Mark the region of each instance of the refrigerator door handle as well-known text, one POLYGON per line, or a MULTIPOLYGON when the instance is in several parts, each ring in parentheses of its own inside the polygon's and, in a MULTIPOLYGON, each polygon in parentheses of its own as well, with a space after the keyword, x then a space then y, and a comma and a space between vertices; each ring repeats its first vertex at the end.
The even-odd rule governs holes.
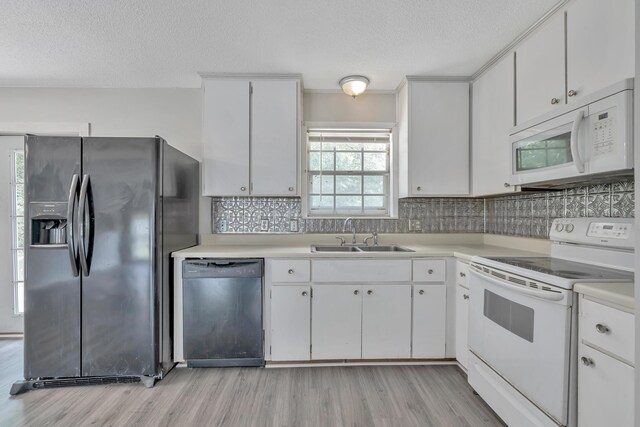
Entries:
POLYGON ((85 246, 85 234, 86 226, 84 222, 85 216, 85 211, 87 204, 87 196, 89 185, 89 174, 84 174, 80 190, 78 212, 77 212, 80 231, 78 237, 78 248, 80 263, 82 267, 83 276, 89 276, 89 265, 87 253, 88 252, 85 246))
POLYGON ((78 200, 78 195, 79 175, 75 173, 72 177, 69 194, 67 209, 67 218, 66 235, 72 273, 74 277, 78 277, 79 275, 76 234, 74 215, 74 209, 78 200))

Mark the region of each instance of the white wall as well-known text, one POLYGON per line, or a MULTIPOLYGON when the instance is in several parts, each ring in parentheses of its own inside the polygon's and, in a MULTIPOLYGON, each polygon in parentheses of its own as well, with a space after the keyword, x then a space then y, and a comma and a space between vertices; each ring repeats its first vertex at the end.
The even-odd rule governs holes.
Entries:
MULTIPOLYGON (((170 144, 196 159, 201 160, 201 89, 109 89, 87 88, 0 88, 0 122, 17 122, 21 123, 44 122, 89 122, 92 136, 150 136, 159 135, 165 138, 170 144)), ((201 198, 200 232, 210 233, 210 198, 201 198)))
POLYGON ((366 93, 354 99, 341 92, 332 93, 314 92, 304 93, 303 112, 305 122, 346 122, 350 123, 367 122, 396 123, 396 93, 366 93))

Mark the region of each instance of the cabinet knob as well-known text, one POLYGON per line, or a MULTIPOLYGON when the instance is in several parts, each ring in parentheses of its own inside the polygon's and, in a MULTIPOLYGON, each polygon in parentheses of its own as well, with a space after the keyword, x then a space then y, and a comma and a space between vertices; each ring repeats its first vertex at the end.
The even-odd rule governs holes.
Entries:
POLYGON ((293 274, 294 272, 294 270, 293 269, 289 269, 288 272, 288 274, 293 274))
POLYGON ((593 366, 594 364, 593 360, 587 357, 584 357, 584 356, 580 359, 583 364, 583 365, 588 366, 593 366))
POLYGON ((434 273, 434 270, 433 269, 429 269, 427 272, 429 273, 427 274, 431 274, 430 275, 434 273))
POLYGON ((569 90, 568 92, 568 96, 571 97, 575 96, 579 93, 577 91, 573 90, 569 90))
POLYGON ((551 99, 551 104, 554 105, 559 103, 560 102, 559 99, 554 97, 554 98, 551 99))
POLYGON ((242 192, 246 191, 246 187, 242 186, 241 189, 241 191, 244 191, 242 192))
POLYGON ((373 291, 372 290, 368 290, 367 293, 368 295, 372 295, 373 293, 373 291))
POLYGON ((305 297, 308 295, 307 291, 303 291, 302 294, 302 296, 306 296, 305 297))
POLYGON ((291 192, 294 191, 294 187, 290 187, 287 189, 291 192))
POLYGON ((417 191, 421 191, 422 189, 421 185, 420 187, 419 185, 416 189, 417 191))
POLYGON ((511 186, 509 183, 506 182, 503 184, 505 188, 507 188, 511 186))
POLYGON ((424 295, 424 290, 419 290, 419 294, 422 295, 424 295))
POLYGON ((460 277, 464 278, 465 276, 466 278, 466 274, 462 272, 459 272, 460 277))
POLYGON ((597 324, 595 327, 597 331, 598 332, 604 334, 609 332, 611 330, 605 325, 601 324, 597 324))
POLYGON ((463 294, 463 298, 464 300, 468 300, 469 299, 469 295, 467 294, 463 294))
POLYGON ((359 290, 354 290, 353 294, 354 292, 354 295, 359 295, 359 290))

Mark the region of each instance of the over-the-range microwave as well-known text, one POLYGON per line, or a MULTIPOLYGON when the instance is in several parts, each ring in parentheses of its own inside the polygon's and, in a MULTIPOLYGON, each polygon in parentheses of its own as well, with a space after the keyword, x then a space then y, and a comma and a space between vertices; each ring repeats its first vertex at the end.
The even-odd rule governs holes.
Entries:
POLYGON ((633 79, 628 79, 586 97, 582 101, 563 106, 545 115, 512 128, 510 139, 512 154, 511 184, 529 187, 549 187, 574 182, 586 182, 620 175, 631 174, 633 167, 633 79))

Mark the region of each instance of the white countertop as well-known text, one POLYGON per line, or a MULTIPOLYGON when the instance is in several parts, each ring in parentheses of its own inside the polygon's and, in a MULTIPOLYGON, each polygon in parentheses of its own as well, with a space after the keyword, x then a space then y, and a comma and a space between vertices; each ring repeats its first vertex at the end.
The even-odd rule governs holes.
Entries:
POLYGON ((635 311, 634 283, 624 282, 626 283, 597 283, 581 284, 579 283, 574 286, 574 291, 591 297, 600 300, 621 306, 635 311))

